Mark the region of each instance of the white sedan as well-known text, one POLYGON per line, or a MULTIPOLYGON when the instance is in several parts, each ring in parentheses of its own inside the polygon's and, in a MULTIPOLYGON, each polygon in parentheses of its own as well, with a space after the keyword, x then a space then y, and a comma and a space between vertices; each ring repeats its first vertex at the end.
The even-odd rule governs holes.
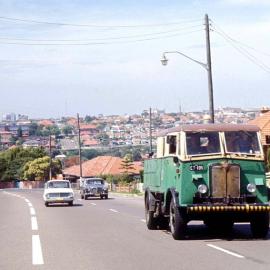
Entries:
POLYGON ((67 203, 71 206, 73 205, 74 197, 74 193, 68 180, 51 180, 47 182, 46 181, 43 196, 44 201, 46 206, 48 206, 50 202, 51 203, 67 203))

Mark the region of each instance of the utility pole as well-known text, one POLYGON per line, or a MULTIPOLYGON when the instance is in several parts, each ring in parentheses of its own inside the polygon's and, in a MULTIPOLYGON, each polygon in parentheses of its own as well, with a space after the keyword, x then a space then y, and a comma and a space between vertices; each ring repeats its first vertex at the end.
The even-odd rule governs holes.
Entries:
POLYGON ((78 142, 79 156, 79 160, 80 176, 80 180, 82 177, 82 167, 81 152, 81 146, 80 131, 80 124, 79 113, 77 113, 77 118, 78 134, 78 142))
POLYGON ((213 91, 212 73, 211 58, 210 42, 209 25, 209 19, 207 14, 205 14, 205 21, 206 39, 206 45, 207 63, 208 82, 209 100, 209 106, 210 122, 213 123, 214 123, 214 110, 213 91))
POLYGON ((51 144, 51 133, 49 136, 49 155, 50 159, 49 164, 49 180, 52 180, 52 158, 51 147, 52 149, 51 144))
POLYGON ((150 117, 149 122, 149 130, 150 144, 150 154, 152 154, 152 110, 150 106, 149 115, 149 119, 150 117))

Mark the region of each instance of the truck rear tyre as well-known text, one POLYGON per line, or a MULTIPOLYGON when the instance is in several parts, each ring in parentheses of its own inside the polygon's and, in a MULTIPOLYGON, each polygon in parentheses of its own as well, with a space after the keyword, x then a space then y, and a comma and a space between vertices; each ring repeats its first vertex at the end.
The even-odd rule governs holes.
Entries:
POLYGON ((254 213, 252 216, 250 223, 251 231, 254 238, 264 238, 267 236, 269 229, 269 212, 264 212, 260 213, 254 213))
POLYGON ((151 200, 151 196, 147 195, 145 199, 145 215, 147 228, 150 230, 153 230, 157 228, 157 222, 155 217, 154 216, 154 212, 152 211, 150 211, 149 202, 151 200))
POLYGON ((186 234, 187 223, 186 222, 182 216, 180 210, 175 204, 173 200, 172 200, 170 204, 170 228, 173 238, 176 240, 184 239, 186 234))

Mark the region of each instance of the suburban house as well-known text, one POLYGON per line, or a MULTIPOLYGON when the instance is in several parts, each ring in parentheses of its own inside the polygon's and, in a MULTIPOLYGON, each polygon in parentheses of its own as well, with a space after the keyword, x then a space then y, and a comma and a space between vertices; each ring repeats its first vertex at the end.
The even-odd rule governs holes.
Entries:
POLYGON ((248 122, 249 124, 253 124, 258 126, 260 128, 262 136, 262 144, 266 159, 267 157, 267 153, 269 148, 270 150, 270 108, 264 108, 261 110, 261 114, 256 118, 255 119, 248 122))
MULTIPOLYGON (((82 163, 82 176, 85 177, 96 177, 104 175, 120 175, 124 173, 124 171, 122 167, 122 161, 124 160, 118 157, 108 156, 99 156, 95 158, 82 163)), ((64 169, 63 174, 66 179, 74 180, 79 179, 80 175, 80 167, 79 165, 75 165, 68 168, 64 169)), ((129 173, 135 177, 140 175, 140 172, 143 168, 141 162, 133 162, 133 165, 134 169, 129 172, 129 173)))

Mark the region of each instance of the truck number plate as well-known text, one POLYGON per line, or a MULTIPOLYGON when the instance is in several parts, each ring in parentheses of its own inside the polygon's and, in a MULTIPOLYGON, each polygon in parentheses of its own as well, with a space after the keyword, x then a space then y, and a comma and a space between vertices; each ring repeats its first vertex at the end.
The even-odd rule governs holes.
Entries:
POLYGON ((190 165, 190 171, 203 171, 204 170, 204 166, 202 165, 190 165))

